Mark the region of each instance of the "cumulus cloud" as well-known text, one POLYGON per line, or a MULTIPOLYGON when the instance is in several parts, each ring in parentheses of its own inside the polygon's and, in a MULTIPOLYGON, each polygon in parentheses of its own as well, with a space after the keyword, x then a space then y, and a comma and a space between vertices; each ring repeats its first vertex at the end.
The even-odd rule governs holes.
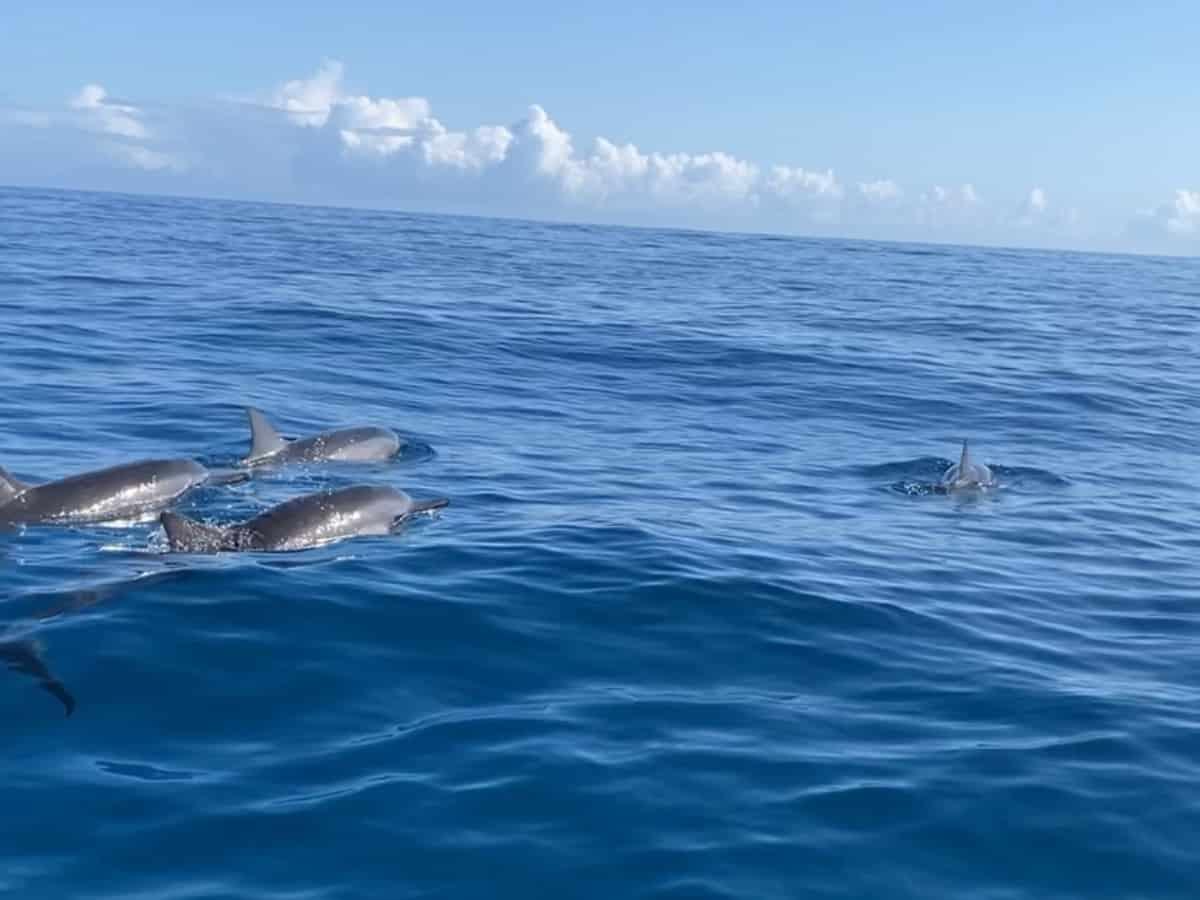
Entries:
POLYGON ((752 200, 759 175, 757 166, 722 152, 699 153, 645 153, 631 143, 618 144, 602 137, 596 138, 590 155, 577 155, 571 135, 550 117, 541 106, 531 106, 526 117, 509 128, 511 165, 524 175, 541 177, 569 202, 627 206, 631 201, 710 209, 752 200))
POLYGON ((1045 223, 1049 212, 1049 206, 1045 190, 1040 187, 1033 187, 1014 216, 1013 221, 1015 225, 1025 228, 1033 227, 1045 223))
POLYGON ((979 226, 986 212, 983 201, 972 184, 966 183, 956 187, 932 186, 931 190, 920 192, 912 209, 913 219, 918 223, 938 230, 949 228, 971 228, 979 226))
POLYGON ((1166 207, 1166 213, 1165 224, 1168 231, 1173 234, 1190 236, 1200 231, 1200 190, 1194 191, 1178 189, 1174 202, 1166 207))
POLYGON ((104 146, 104 150, 112 158, 121 164, 151 172, 179 170, 183 168, 181 162, 171 155, 147 147, 134 144, 107 142, 104 146))
POLYGON ((836 179, 831 169, 822 172, 806 170, 802 168, 783 165, 777 165, 772 167, 766 183, 767 190, 785 199, 808 198, 814 196, 823 196, 840 199, 843 193, 843 189, 836 179))
POLYGON ((902 197, 902 190, 893 180, 883 179, 858 184, 859 194, 870 202, 885 203, 898 200, 902 197))
POLYGON ((504 126, 482 126, 469 132, 453 132, 433 117, 429 102, 421 97, 381 98, 346 94, 342 89, 343 67, 338 61, 325 61, 312 77, 284 82, 270 96, 268 105, 286 113, 290 121, 297 125, 334 134, 344 157, 384 160, 395 157, 398 164, 415 162, 426 166, 478 171, 487 165, 503 161, 513 140, 513 134, 504 126))
POLYGON ((144 139, 148 137, 147 129, 140 119, 140 111, 132 106, 109 101, 106 90, 98 84, 87 84, 71 100, 69 104, 71 108, 80 112, 81 120, 85 126, 106 134, 136 139, 144 139))
MULTIPOLYGON (((1023 194, 984 198, 972 183, 902 186, 883 172, 861 180, 838 173, 823 160, 751 161, 719 149, 647 150, 630 141, 597 135, 577 138, 542 106, 532 105, 516 120, 454 129, 436 118, 429 99, 412 96, 374 96, 347 89, 341 62, 326 59, 309 76, 283 81, 245 99, 149 110, 113 97, 98 83, 85 84, 59 111, 0 110, 0 128, 25 129, 25 146, 58 147, 74 172, 97 171, 91 161, 193 192, 356 205, 385 205, 413 209, 580 218, 625 222, 820 231, 875 236, 956 239, 1005 235, 1025 240, 1077 230, 1078 213, 1055 206, 1041 185, 1023 194)), ((1200 234, 1200 191, 1179 190, 1173 201, 1139 215, 1138 232, 1180 239, 1200 234)), ((30 171, 54 172, 54 164, 37 162, 30 171)), ((11 140, 5 159, 16 159, 11 140)))
POLYGON ((0 125, 26 129, 27 138, 19 143, 28 148, 27 168, 35 172, 55 166, 96 170, 97 162, 140 172, 181 172, 185 167, 181 158, 161 145, 160 137, 150 125, 144 110, 128 102, 115 100, 101 84, 89 83, 67 99, 63 106, 52 110, 0 109, 0 125), (40 134, 33 140, 33 131, 40 134))
POLYGON ((271 98, 271 105, 287 112, 292 120, 299 125, 317 127, 324 126, 329 117, 332 106, 338 95, 343 74, 343 66, 339 61, 325 60, 312 78, 288 81, 278 87, 271 98))
POLYGON ((1127 233, 1138 240, 1162 243, 1167 247, 1195 246, 1192 242, 1200 237, 1200 191, 1180 188, 1175 191, 1173 200, 1153 208, 1138 210, 1128 225, 1127 233))
POLYGON ((761 191, 775 192, 781 197, 797 197, 803 193, 840 192, 831 173, 811 173, 779 167, 770 180, 763 179, 757 165, 722 152, 693 153, 647 153, 630 143, 620 144, 597 136, 589 154, 578 153, 571 135, 539 105, 531 105, 523 119, 507 124, 487 124, 468 131, 451 130, 433 116, 429 102, 422 97, 380 98, 346 93, 342 88, 342 67, 327 61, 312 77, 285 82, 271 94, 269 105, 285 113, 294 124, 317 132, 347 165, 371 163, 379 178, 393 178, 398 183, 467 175, 486 177, 491 188, 497 178, 529 189, 532 199, 554 197, 567 208, 594 207, 621 209, 648 206, 712 211, 742 205, 756 206, 761 191))

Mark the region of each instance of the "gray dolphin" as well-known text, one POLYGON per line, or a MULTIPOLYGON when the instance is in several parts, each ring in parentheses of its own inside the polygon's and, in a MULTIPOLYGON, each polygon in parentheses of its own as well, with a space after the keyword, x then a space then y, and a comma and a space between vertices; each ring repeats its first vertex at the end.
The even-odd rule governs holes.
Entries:
POLYGON ((365 426, 324 431, 312 436, 296 440, 288 440, 282 437, 270 423, 263 412, 253 407, 246 407, 251 431, 251 448, 242 463, 249 465, 272 463, 327 461, 371 461, 384 460, 395 456, 400 449, 401 441, 397 434, 389 429, 373 426, 365 426))
POLYGON ((41 658, 42 647, 40 642, 28 639, 11 641, 0 641, 0 660, 12 670, 29 676, 37 680, 40 686, 59 700, 63 705, 69 718, 76 706, 76 701, 64 684, 55 677, 41 658))
POLYGON ((306 549, 357 536, 391 534, 417 513, 445 507, 450 501, 445 498, 417 501, 401 490, 376 485, 355 485, 340 489, 322 491, 293 498, 267 510, 248 521, 222 527, 207 525, 169 511, 159 516, 171 550, 189 552, 249 551, 288 551, 306 549))
POLYGON ((0 467, 0 525, 35 523, 72 524, 134 519, 162 510, 191 490, 210 481, 217 483, 245 480, 246 473, 217 475, 191 459, 148 459, 82 473, 54 481, 33 485, 22 483, 0 467))
POLYGON ((990 468, 982 463, 976 462, 970 458, 967 441, 964 439, 959 462, 950 466, 943 475, 940 482, 941 487, 948 491, 973 488, 988 488, 995 485, 995 478, 990 468))

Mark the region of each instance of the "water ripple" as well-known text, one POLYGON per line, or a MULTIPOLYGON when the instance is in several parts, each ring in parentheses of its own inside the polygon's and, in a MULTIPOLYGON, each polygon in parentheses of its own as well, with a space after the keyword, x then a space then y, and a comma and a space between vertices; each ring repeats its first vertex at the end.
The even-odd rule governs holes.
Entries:
POLYGON ((392 427, 408 441, 397 459, 378 465, 297 466, 195 493, 180 510, 212 522, 236 521, 299 493, 366 480, 452 498, 443 515, 398 533, 287 555, 172 556, 155 524, 0 532, 4 745, 0 891, 24 896, 313 898, 470 896, 755 897, 1191 898, 1195 892, 1194 835, 1200 833, 1200 682, 1197 678, 1200 482, 1196 474, 1200 266, 1188 260, 622 229, 223 202, 0 189, 0 466, 35 482, 148 455, 188 455, 214 467, 235 465, 248 447, 243 404, 261 406, 292 435, 368 421, 392 427), (999 489, 967 499, 932 490, 965 438, 999 476, 999 489), (61 682, 78 704, 70 719, 43 685, 61 682))

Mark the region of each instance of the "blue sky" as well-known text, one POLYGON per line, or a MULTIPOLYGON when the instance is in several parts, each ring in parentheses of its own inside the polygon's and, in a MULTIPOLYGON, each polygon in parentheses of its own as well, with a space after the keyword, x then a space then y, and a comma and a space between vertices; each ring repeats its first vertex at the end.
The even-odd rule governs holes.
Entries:
POLYGON ((544 3, 352 4, 220 3, 200 4, 44 2, 6 11, 0 37, 0 183, 147 191, 602 221, 919 239, 1200 253, 1200 7, 1195 4, 1041 3, 650 4, 626 10, 544 3))

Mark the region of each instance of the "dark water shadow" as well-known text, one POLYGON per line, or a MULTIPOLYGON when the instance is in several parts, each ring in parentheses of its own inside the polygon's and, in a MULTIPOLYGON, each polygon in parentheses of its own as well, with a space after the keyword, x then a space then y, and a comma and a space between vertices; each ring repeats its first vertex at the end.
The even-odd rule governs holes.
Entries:
POLYGON ((71 716, 77 705, 75 698, 62 682, 51 671, 42 658, 42 642, 32 639, 11 641, 0 641, 0 662, 4 663, 9 670, 34 678, 40 687, 56 698, 63 704, 66 717, 71 716))
POLYGON ((56 590, 27 592, 5 600, 5 607, 12 605, 34 607, 28 615, 9 624, 0 634, 0 660, 9 670, 37 680, 39 686, 61 702, 68 717, 77 709, 77 702, 74 695, 52 671, 44 658, 46 644, 36 635, 48 627, 47 623, 101 603, 111 601, 127 591, 149 585, 178 580, 194 573, 193 568, 173 566, 167 569, 87 586, 56 590))

